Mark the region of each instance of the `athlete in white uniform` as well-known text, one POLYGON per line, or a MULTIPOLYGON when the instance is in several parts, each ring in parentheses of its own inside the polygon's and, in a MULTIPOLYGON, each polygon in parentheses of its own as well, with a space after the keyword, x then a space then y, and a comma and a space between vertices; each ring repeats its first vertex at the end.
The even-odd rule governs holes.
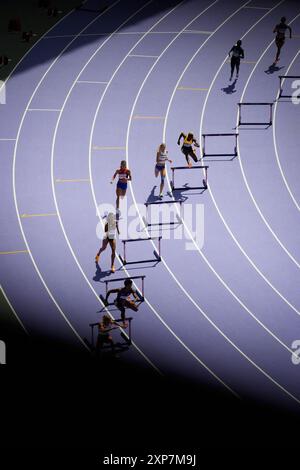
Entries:
POLYGON ((95 259, 98 264, 101 253, 106 249, 109 243, 112 251, 111 258, 111 272, 113 273, 115 272, 115 268, 114 264, 116 247, 116 231, 119 235, 119 231, 118 224, 116 220, 115 214, 109 213, 107 216, 107 221, 105 225, 105 234, 102 243, 101 247, 97 253, 95 259))
POLYGON ((167 161, 171 163, 173 162, 168 157, 168 152, 166 149, 166 144, 163 143, 159 146, 156 157, 155 173, 155 177, 158 177, 159 173, 161 177, 160 192, 159 197, 162 198, 163 194, 164 182, 166 174, 166 163, 167 161))

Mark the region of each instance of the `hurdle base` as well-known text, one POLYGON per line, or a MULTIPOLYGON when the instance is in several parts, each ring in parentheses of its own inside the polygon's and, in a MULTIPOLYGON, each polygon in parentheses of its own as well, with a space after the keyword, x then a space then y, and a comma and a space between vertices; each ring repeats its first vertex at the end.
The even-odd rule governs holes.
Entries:
POLYGON ((236 152, 231 154, 227 153, 221 154, 222 153, 214 154, 209 154, 207 153, 203 154, 202 158, 205 159, 203 158, 210 157, 237 157, 238 155, 238 153, 236 152))
POLYGON ((195 187, 174 187, 172 188, 172 192, 178 191, 182 191, 197 190, 205 190, 207 189, 207 185, 203 179, 203 186, 195 187))
POLYGON ((131 338, 129 338, 124 334, 126 333, 121 332, 120 335, 125 342, 126 344, 130 346, 132 343, 132 342, 131 338))
POLYGON ((143 260, 132 261, 128 261, 124 260, 124 259, 120 254, 119 257, 124 267, 126 265, 141 264, 152 263, 156 263, 161 261, 161 257, 160 256, 156 256, 156 258, 143 260))
POLYGON ((239 122, 238 126, 248 126, 252 125, 261 126, 270 126, 268 127, 272 126, 273 122, 272 121, 270 122, 253 122, 247 123, 243 122, 239 122))

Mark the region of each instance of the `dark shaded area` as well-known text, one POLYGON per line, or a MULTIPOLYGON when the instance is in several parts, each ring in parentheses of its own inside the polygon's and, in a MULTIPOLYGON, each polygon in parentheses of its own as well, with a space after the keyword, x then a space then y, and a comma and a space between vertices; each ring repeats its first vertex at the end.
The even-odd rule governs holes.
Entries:
MULTIPOLYGON (((39 39, 46 32, 62 17, 75 8, 75 11, 72 14, 76 25, 79 16, 88 23, 99 16, 103 14, 103 24, 107 25, 107 30, 111 32, 121 25, 130 15, 130 12, 123 18, 125 12, 132 10, 128 7, 132 2, 129 0, 121 0, 119 4, 112 8, 111 12, 106 11, 108 6, 112 4, 113 0, 89 0, 84 4, 82 8, 76 8, 81 4, 81 0, 52 0, 49 2, 51 7, 57 6, 58 10, 63 12, 56 17, 48 16, 47 12, 48 8, 40 8, 38 0, 1 0, 0 5, 0 54, 6 54, 11 60, 7 66, 0 67, 0 79, 4 80, 15 66, 20 59, 39 39), (8 27, 9 19, 12 15, 21 19, 22 32, 32 30, 38 35, 31 38, 29 44, 21 38, 23 32, 8 33, 8 27), (121 20, 118 18, 122 13, 123 15, 121 20)), ((17 68, 14 73, 19 73, 53 59, 54 60, 57 56, 73 38, 69 37, 59 44, 54 43, 55 40, 49 40, 47 47, 43 47, 43 54, 33 54, 30 60, 25 59, 17 68)), ((154 0, 148 9, 146 8, 128 21, 124 27, 136 24, 148 17, 161 12, 162 16, 168 10, 180 3, 180 0, 166 0, 162 1, 154 0)), ((103 38, 106 36, 91 36, 85 38, 85 44, 99 42, 99 38, 103 38)), ((74 41, 72 45, 66 50, 66 53, 80 47, 82 42, 74 41)), ((139 6, 148 3, 146 1, 139 6)), ((187 3, 191 0, 184 0, 187 3)))
POLYGON ((85 350, 46 341, 42 338, 22 340, 16 338, 11 347, 15 352, 7 354, 11 365, 2 368, 1 395, 2 402, 0 447, 7 449, 18 449, 22 452, 10 453, 10 462, 21 456, 22 460, 40 458, 38 450, 50 461, 62 453, 72 463, 82 460, 96 464, 101 456, 113 453, 117 455, 133 455, 152 452, 157 453, 201 452, 202 456, 211 449, 228 451, 275 448, 292 448, 298 445, 299 416, 257 403, 238 400, 227 392, 221 393, 189 380, 183 380, 178 377, 161 377, 153 370, 132 365, 112 358, 99 364, 85 350))

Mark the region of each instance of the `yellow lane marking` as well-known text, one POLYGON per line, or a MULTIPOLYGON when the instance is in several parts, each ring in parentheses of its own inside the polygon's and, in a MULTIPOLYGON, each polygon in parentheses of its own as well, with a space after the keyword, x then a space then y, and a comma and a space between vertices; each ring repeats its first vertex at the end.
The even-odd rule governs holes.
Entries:
POLYGON ((57 213, 41 213, 37 214, 22 214, 21 217, 22 218, 40 217, 57 216, 57 213))
POLYGON ((209 35, 213 33, 213 31, 209 31, 197 30, 185 30, 182 32, 187 33, 198 34, 202 34, 209 35))
POLYGON ((253 6, 245 6, 242 8, 249 9, 254 9, 265 10, 269 10, 271 9, 267 7, 253 6))
POLYGON ((206 88, 199 88, 187 87, 181 86, 176 89, 181 90, 199 91, 207 91, 210 89, 206 88))
POLYGON ((18 254, 25 253, 29 253, 28 250, 18 250, 14 251, 8 251, 0 252, 0 255, 18 254))

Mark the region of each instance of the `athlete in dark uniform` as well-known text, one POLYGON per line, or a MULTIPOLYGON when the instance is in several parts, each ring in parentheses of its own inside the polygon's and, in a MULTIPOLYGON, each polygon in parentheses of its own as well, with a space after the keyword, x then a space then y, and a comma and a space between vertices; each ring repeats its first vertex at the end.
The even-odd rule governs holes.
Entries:
POLYGON ((131 309, 136 312, 138 311, 138 307, 135 303, 140 300, 136 292, 132 287, 132 280, 127 278, 124 282, 124 287, 120 288, 112 289, 107 292, 105 300, 107 304, 110 294, 116 293, 117 297, 114 302, 116 306, 121 312, 121 318, 125 325, 125 308, 131 309), (134 300, 131 299, 133 296, 134 300))
POLYGON ((277 33, 276 34, 275 42, 277 47, 277 52, 276 57, 274 63, 275 64, 279 61, 281 49, 285 42, 285 36, 286 30, 289 30, 290 36, 291 39, 292 37, 292 32, 291 27, 286 24, 286 18, 282 17, 280 23, 276 25, 273 31, 273 33, 277 33))
POLYGON ((231 81, 233 77, 234 70, 236 67, 236 78, 238 78, 239 74, 240 63, 240 59, 244 59, 244 51, 242 47, 241 48, 242 41, 238 40, 236 46, 235 44, 229 52, 229 57, 231 57, 231 72, 230 81, 231 81))
POLYGON ((180 145, 181 138, 183 138, 183 144, 181 148, 182 153, 185 155, 188 166, 190 167, 193 165, 190 163, 189 156, 190 158, 191 156, 195 163, 199 160, 198 159, 193 148, 193 143, 196 147, 200 147, 198 143, 194 137, 193 133, 189 132, 187 135, 182 132, 179 137, 178 140, 177 144, 180 145))

